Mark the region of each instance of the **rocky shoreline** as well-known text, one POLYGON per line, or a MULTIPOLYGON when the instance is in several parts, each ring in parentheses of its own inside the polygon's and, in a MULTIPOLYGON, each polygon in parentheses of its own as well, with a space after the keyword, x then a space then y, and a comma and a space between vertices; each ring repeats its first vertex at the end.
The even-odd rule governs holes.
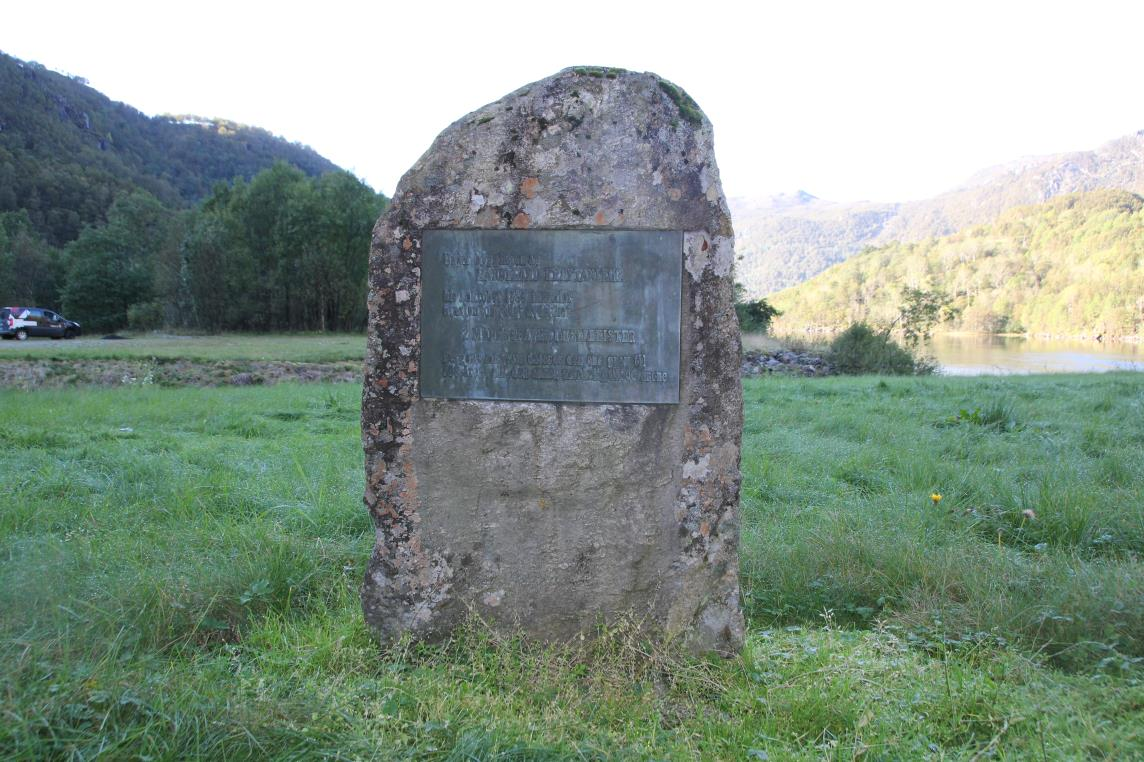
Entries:
POLYGON ((813 377, 837 375, 837 369, 825 358, 818 355, 785 349, 770 351, 749 350, 744 352, 741 370, 742 377, 780 374, 813 377))

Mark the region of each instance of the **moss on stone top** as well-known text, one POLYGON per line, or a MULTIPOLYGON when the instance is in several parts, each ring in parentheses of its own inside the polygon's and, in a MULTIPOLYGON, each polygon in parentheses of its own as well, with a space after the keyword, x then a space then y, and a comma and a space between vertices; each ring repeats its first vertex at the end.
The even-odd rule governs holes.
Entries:
POLYGON ((702 121, 702 114, 697 104, 684 90, 665 80, 659 78, 658 83, 660 88, 672 101, 677 107, 681 117, 691 124, 698 126, 702 121))
POLYGON ((625 72, 623 69, 611 67, 574 67, 573 72, 578 75, 599 78, 615 79, 621 74, 625 72))

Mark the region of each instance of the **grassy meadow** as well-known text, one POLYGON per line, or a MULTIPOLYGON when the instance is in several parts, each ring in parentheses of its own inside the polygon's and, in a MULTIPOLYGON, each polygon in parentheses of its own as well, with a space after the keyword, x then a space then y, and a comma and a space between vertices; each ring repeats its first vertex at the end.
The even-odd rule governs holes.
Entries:
POLYGON ((726 661, 686 659, 669 644, 647 643, 622 622, 588 642, 549 648, 495 636, 476 621, 446 644, 377 647, 364 628, 356 592, 373 539, 363 507, 357 384, 290 384, 238 388, 84 388, 0 392, 0 755, 9 759, 343 758, 348 759, 1127 759, 1144 757, 1144 374, 977 378, 764 378, 745 381, 742 582, 750 634, 741 658, 726 661))

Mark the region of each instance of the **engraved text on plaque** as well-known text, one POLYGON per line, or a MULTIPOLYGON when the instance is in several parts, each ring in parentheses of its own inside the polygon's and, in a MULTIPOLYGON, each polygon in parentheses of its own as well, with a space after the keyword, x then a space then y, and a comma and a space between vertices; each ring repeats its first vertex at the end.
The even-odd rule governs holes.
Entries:
POLYGON ((422 397, 589 402, 678 403, 679 397, 682 234, 677 231, 469 230, 427 230, 423 235, 420 392, 422 397))

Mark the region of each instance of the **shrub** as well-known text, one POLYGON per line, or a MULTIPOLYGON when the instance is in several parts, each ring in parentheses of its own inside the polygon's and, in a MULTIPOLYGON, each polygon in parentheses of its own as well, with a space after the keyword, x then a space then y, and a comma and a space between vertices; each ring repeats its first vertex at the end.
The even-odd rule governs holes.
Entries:
POLYGON ((915 355, 892 340, 887 333, 874 331, 869 325, 860 322, 853 324, 831 342, 828 357, 840 373, 848 375, 874 374, 893 375, 929 374, 934 370, 932 363, 915 357, 915 355))
POLYGON ((734 305, 742 331, 752 333, 766 333, 773 319, 783 313, 770 304, 765 298, 752 301, 739 301, 734 305))

